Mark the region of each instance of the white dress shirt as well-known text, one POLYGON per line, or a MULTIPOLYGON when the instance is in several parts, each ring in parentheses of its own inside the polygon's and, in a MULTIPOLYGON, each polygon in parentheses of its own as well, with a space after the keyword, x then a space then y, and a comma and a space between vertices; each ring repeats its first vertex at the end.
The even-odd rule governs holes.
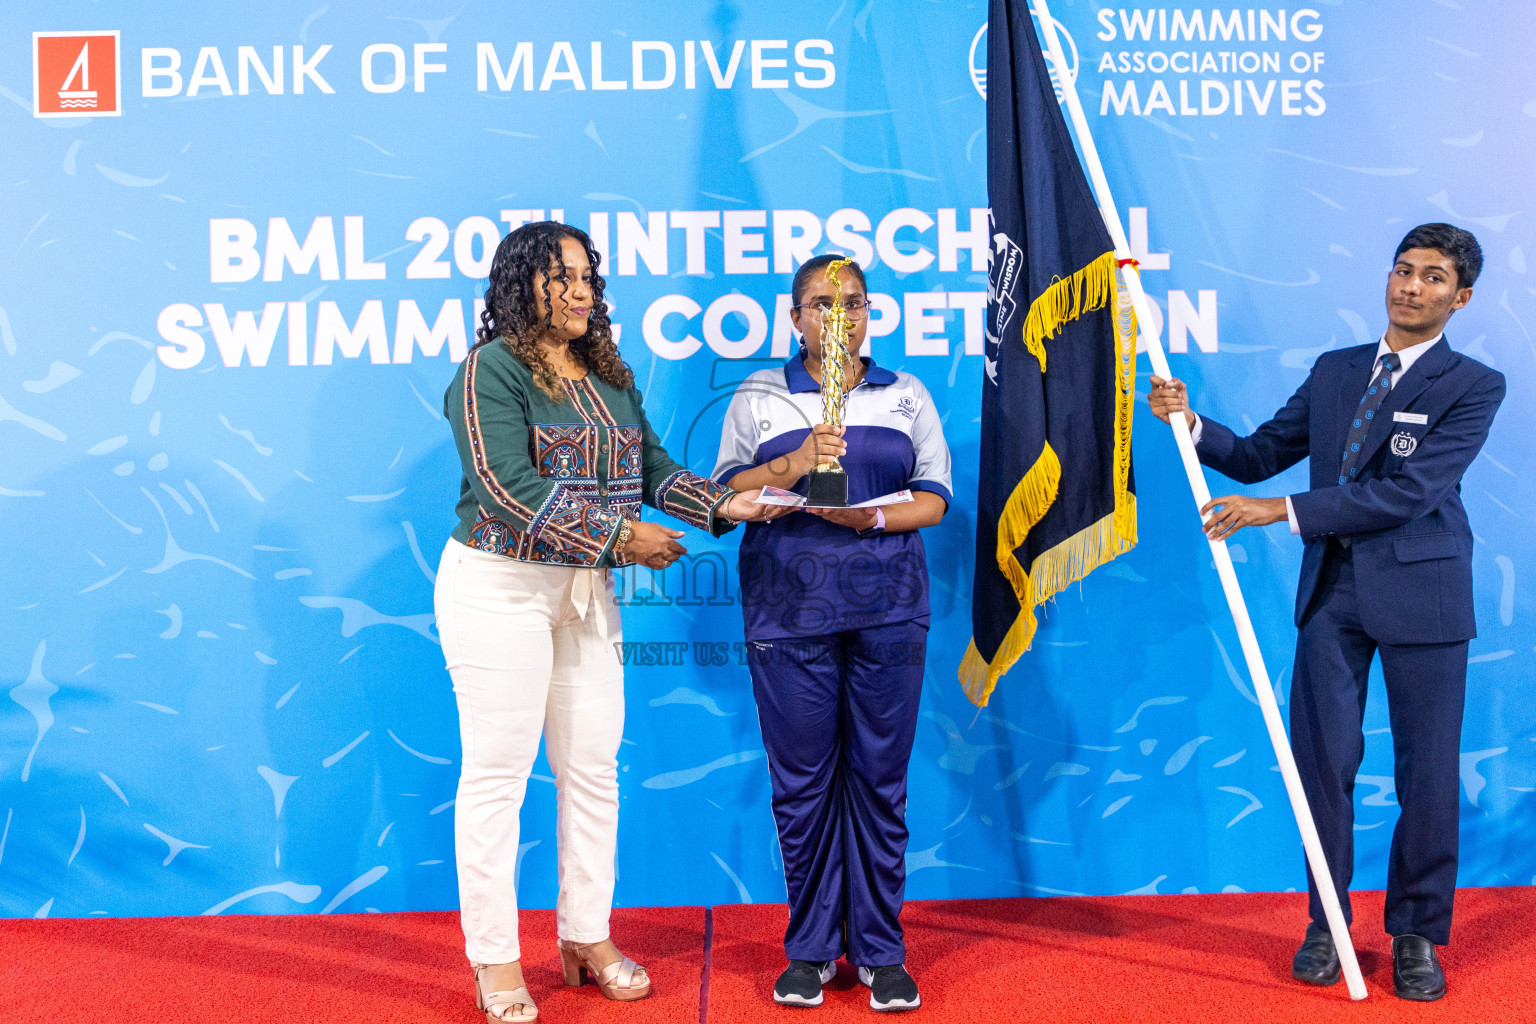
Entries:
MULTIPOLYGON (((1418 359, 1443 338, 1443 332, 1430 340, 1406 347, 1396 353, 1400 361, 1398 369, 1392 373, 1390 380, 1391 385, 1394 389, 1408 370, 1418 359)), ((1384 358, 1392 350, 1383 334, 1378 344, 1376 358, 1373 364, 1370 377, 1362 384, 1362 391, 1374 377, 1384 358)), ((1294 510, 1291 496, 1285 498, 1290 531, 1294 535, 1300 535, 1300 529, 1294 510)), ((1192 440, 1197 446, 1202 434, 1203 422, 1197 413, 1191 431, 1192 440)))

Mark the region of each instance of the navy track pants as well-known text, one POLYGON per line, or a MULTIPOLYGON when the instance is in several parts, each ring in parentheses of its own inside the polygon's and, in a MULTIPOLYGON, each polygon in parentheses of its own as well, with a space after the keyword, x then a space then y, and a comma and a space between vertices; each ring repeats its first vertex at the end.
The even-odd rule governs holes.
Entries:
POLYGON ((827 962, 846 955, 850 963, 869 967, 903 963, 906 954, 899 918, 903 901, 908 833, 905 822, 907 772, 914 739, 926 652, 927 626, 909 621, 823 636, 749 642, 746 649, 772 781, 773 805, 782 853, 790 911, 785 943, 788 958, 827 962))

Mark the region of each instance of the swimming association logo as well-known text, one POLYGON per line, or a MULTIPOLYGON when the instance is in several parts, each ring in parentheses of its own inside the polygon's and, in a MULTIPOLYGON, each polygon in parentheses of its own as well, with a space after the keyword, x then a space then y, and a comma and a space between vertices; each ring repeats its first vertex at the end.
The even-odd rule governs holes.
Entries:
POLYGON ((121 91, 119 31, 97 31, 93 32, 33 32, 34 117, 78 117, 119 116, 121 91))
MULTIPOLYGON (((987 24, 983 24, 974 37, 969 50, 969 65, 972 81, 981 97, 985 100, 987 86, 986 47, 984 42, 988 29, 987 24)), ((1068 64, 1066 75, 1068 81, 1075 83, 1078 77, 1079 65, 1079 56, 1075 41, 1061 21, 1052 16, 1052 21, 1062 42, 1065 58, 1068 64)), ((1042 40, 1042 49, 1058 102, 1062 102, 1064 95, 1058 71, 1042 40)), ((1039 14, 1031 7, 1030 15, 1038 19, 1039 14)))

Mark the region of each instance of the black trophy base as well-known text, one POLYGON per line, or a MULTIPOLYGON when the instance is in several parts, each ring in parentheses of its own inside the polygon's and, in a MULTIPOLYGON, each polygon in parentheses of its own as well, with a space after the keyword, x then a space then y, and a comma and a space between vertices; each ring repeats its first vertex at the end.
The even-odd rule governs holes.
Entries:
POLYGON ((832 471, 814 471, 809 474, 810 479, 806 505, 816 507, 848 507, 848 474, 840 469, 832 471))

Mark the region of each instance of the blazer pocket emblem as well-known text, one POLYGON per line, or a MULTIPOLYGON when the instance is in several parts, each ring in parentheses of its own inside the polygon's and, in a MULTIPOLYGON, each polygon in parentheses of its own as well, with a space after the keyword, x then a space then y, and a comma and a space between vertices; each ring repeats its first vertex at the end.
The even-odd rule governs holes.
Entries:
POLYGON ((1400 431, 1392 436, 1390 443, 1390 448, 1393 455, 1404 458, 1412 454, 1416 449, 1418 441, 1415 437, 1406 431, 1400 431))

